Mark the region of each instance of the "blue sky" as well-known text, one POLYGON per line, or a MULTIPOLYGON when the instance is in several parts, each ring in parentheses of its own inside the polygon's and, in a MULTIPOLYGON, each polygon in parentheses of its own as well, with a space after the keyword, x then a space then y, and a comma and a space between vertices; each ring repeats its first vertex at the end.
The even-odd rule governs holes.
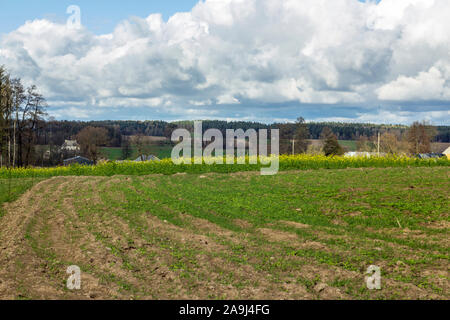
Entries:
POLYGON ((109 0, 0 0, 0 65, 5 65, 13 75, 21 78, 27 84, 36 84, 47 99, 49 114, 59 119, 91 120, 114 119, 148 120, 215 119, 263 121, 293 121, 300 115, 308 120, 392 123, 410 123, 416 120, 427 120, 437 124, 450 124, 450 45, 449 30, 450 2, 446 0, 384 0, 380 1, 346 0, 330 0, 326 2, 314 0, 205 0, 201 2, 189 0, 129 0, 125 1, 109 0), (72 30, 65 25, 68 17, 66 10, 69 5, 78 5, 81 10, 82 29, 72 30))
POLYGON ((166 21, 172 15, 177 12, 184 11, 188 11, 199 1, 195 0, 117 0, 41 0, 37 1, 33 0, 0 0, 0 33, 7 33, 16 29, 22 25, 28 20, 41 19, 43 18, 58 22, 63 22, 67 19, 66 8, 71 5, 78 5, 82 10, 82 22, 88 29, 97 34, 110 33, 119 22, 132 16, 146 17, 151 13, 161 13, 166 21))
MULTIPOLYGON (((12 31, 24 24, 26 20, 43 19, 43 18, 58 22, 62 22, 67 19, 66 8, 71 5, 78 5, 82 10, 82 22, 88 29, 97 34, 110 33, 119 22, 132 16, 146 17, 151 13, 161 13, 166 20, 176 12, 180 12, 189 11, 199 0, 129 0, 125 1, 121 0, 41 0, 37 1, 29 0, 0 0, 1 7, 0 14, 0 33, 7 33, 12 31)), ((357 0, 364 3, 367 0, 357 0)))

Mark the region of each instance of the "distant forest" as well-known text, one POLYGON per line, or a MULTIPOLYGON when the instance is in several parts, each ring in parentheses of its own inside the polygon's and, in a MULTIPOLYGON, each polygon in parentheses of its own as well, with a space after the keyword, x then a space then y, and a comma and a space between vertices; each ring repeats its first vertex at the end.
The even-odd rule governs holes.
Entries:
MULTIPOLYGON (((67 139, 72 139, 83 129, 87 127, 100 127, 105 128, 108 132, 109 141, 108 145, 112 147, 120 147, 122 143, 122 136, 144 135, 151 136, 160 136, 170 138, 172 131, 178 128, 185 128, 189 130, 193 130, 193 121, 166 122, 164 121, 91 121, 87 122, 73 121, 47 121, 38 133, 37 140, 37 144, 42 145, 50 145, 48 144, 60 145, 67 139)), ((357 140, 362 136, 370 137, 375 135, 379 132, 382 133, 387 132, 401 135, 405 134, 409 127, 404 125, 382 125, 358 123, 322 122, 309 122, 307 125, 310 139, 319 139, 322 132, 325 127, 329 127, 339 140, 357 140)), ((225 129, 266 129, 277 128, 281 129, 281 135, 285 132, 289 132, 289 126, 295 127, 295 123, 276 123, 268 125, 256 122, 247 122, 241 121, 231 122, 216 120, 203 120, 203 130, 214 128, 221 130, 225 136, 225 129)), ((432 141, 436 142, 450 142, 450 126, 435 126, 436 134, 432 141)))

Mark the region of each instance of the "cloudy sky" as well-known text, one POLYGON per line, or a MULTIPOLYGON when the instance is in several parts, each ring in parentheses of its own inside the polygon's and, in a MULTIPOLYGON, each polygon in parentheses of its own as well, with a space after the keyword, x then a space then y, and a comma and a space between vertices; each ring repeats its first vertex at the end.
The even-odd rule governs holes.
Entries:
POLYGON ((0 65, 4 64, 14 76, 21 77, 26 84, 35 83, 48 100, 49 114, 59 119, 89 120, 94 119, 166 120, 201 119, 251 120, 267 122, 292 120, 300 116, 314 121, 330 120, 384 123, 409 123, 415 120, 428 120, 435 124, 450 124, 450 0, 383 0, 379 1, 337 0, 212 0, 200 1, 178 0, 152 1, 130 0, 124 1, 0 0, 0 65), (67 20, 74 21, 66 11, 69 5, 78 5, 81 11, 81 28, 74 28, 67 20))

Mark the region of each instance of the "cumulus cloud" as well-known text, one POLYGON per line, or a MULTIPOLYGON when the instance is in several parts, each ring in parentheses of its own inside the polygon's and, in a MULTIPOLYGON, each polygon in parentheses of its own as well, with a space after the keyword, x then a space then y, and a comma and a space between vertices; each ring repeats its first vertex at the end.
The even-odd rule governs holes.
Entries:
POLYGON ((416 100, 450 100, 450 83, 445 84, 449 79, 447 75, 435 67, 431 67, 428 71, 421 72, 415 77, 409 77, 401 76, 396 80, 382 86, 378 91, 378 97, 383 100, 397 100, 401 101, 416 100))
MULTIPOLYGON (((295 118, 292 109, 300 116, 312 105, 320 105, 323 115, 311 114, 310 118, 348 118, 342 112, 353 108, 352 118, 365 120, 362 110, 370 113, 381 104, 395 111, 386 103, 424 103, 430 116, 449 122, 448 112, 442 119, 442 108, 450 106, 450 19, 450 2, 446 0, 383 0, 378 4, 373 1, 340 0, 207 0, 199 2, 190 12, 177 13, 165 22, 160 14, 151 14, 146 18, 134 18, 122 21, 111 34, 95 35, 85 28, 71 29, 64 25, 45 20, 30 21, 0 39, 0 62, 28 83, 37 83, 59 116, 88 117, 98 115, 108 118, 109 110, 120 111, 124 118, 133 118, 137 108, 146 108, 161 117, 209 117, 236 118, 236 107, 241 118, 255 116, 254 120, 262 120, 258 115, 270 110, 272 117, 295 118), (429 101, 440 101, 434 110, 429 108, 429 101)), ((397 119, 402 121, 414 118, 397 113, 397 119)), ((386 115, 386 121, 395 120, 395 114, 386 115)), ((417 118, 425 115, 416 109, 417 118)))

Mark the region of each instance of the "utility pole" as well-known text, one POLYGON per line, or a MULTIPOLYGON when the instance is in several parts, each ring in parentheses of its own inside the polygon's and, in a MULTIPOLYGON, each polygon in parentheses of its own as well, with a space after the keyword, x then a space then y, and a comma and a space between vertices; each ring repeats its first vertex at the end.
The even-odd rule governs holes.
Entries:
POLYGON ((295 155, 295 141, 293 138, 292 143, 292 155, 295 155))

